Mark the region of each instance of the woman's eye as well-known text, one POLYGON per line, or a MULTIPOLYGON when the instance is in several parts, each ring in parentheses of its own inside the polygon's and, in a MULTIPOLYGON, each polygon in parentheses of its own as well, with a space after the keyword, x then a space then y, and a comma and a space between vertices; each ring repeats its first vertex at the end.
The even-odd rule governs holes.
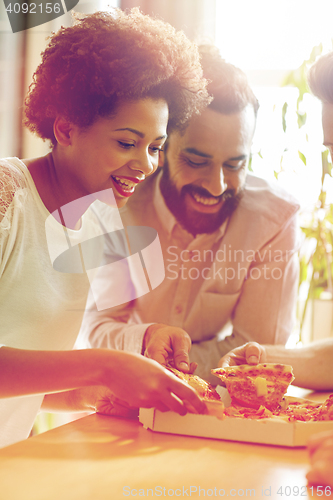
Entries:
POLYGON ((118 143, 121 147, 125 149, 129 149, 135 146, 134 145, 133 143, 127 143, 122 141, 118 141, 118 143))
POLYGON ((150 149, 153 153, 154 154, 158 154, 158 153, 163 151, 163 147, 150 147, 150 149))

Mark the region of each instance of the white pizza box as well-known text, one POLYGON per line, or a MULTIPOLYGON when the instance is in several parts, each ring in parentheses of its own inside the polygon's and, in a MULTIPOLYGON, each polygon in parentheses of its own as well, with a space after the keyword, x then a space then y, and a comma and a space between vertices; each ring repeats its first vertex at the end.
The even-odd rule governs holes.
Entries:
POLYGON ((333 430, 333 421, 307 422, 298 421, 294 422, 287 422, 277 418, 269 419, 254 420, 231 417, 226 417, 222 420, 212 415, 202 415, 189 413, 183 417, 173 412, 161 412, 155 409, 151 409, 141 408, 139 414, 139 421, 143 424, 144 428, 159 432, 199 437, 274 445, 292 447, 299 447, 306 446, 308 440, 311 435, 324 431, 333 430))

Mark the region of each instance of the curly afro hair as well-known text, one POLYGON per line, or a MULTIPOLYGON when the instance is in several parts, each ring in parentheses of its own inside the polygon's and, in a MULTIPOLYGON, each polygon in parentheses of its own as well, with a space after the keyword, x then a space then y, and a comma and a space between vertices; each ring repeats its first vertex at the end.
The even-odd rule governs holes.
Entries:
POLYGON ((98 12, 90 15, 74 14, 74 24, 70 27, 63 27, 56 33, 52 35, 49 43, 42 55, 42 61, 35 73, 25 101, 25 125, 43 139, 48 139, 56 146, 56 141, 53 131, 54 121, 57 115, 61 115, 79 127, 86 128, 93 124, 97 118, 111 116, 115 113, 120 102, 148 98, 165 99, 169 108, 169 129, 182 129, 193 114, 201 111, 210 101, 206 88, 206 81, 203 77, 197 48, 182 32, 178 32, 169 24, 142 14, 136 7, 127 13, 115 8, 112 12, 98 12))
POLYGON ((208 80, 208 92, 214 98, 208 106, 212 109, 223 114, 228 114, 237 113, 241 111, 249 104, 253 106, 256 116, 259 108, 259 103, 252 90, 245 74, 242 70, 227 62, 222 58, 217 47, 213 45, 204 44, 199 46, 199 50, 204 77, 208 80))

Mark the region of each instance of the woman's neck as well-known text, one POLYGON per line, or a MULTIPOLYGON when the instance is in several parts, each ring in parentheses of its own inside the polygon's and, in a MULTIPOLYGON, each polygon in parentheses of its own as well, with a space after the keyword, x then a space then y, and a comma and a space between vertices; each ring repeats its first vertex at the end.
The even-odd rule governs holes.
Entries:
POLYGON ((74 180, 66 177, 66 165, 62 164, 60 156, 54 151, 43 157, 29 160, 23 160, 27 167, 31 175, 41 199, 48 211, 53 214, 58 221, 70 229, 79 229, 81 222, 81 218, 90 205, 92 201, 89 197, 84 199, 84 194, 80 194, 74 180))

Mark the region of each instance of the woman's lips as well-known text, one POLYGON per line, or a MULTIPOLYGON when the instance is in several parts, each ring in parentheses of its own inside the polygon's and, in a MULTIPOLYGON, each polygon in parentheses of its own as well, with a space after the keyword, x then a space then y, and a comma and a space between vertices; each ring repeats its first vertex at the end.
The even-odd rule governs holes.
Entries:
POLYGON ((111 175, 112 180, 115 187, 119 194, 124 197, 129 197, 134 193, 136 185, 144 180, 144 178, 142 179, 135 178, 124 176, 117 176, 111 175))

